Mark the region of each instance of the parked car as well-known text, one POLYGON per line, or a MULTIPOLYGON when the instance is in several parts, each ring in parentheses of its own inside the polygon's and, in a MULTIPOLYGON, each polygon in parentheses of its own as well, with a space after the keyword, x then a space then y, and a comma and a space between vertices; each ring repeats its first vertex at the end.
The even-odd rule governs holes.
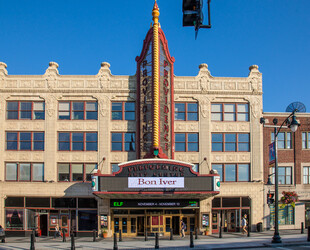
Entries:
POLYGON ((1 226, 0 231, 0 239, 2 243, 5 243, 5 232, 3 228, 1 226))

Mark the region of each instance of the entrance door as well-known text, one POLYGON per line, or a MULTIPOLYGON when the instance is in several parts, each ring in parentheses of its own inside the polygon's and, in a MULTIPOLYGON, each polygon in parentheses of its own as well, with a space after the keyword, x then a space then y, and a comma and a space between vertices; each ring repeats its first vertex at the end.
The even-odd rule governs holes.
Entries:
POLYGON ((48 232, 48 222, 47 218, 48 218, 47 214, 40 214, 39 219, 39 236, 47 236, 48 232))
POLYGON ((180 217, 178 216, 172 216, 172 222, 173 234, 175 235, 179 235, 180 233, 180 217))
POLYGON ((220 213, 217 211, 213 211, 212 214, 212 233, 218 233, 219 231, 219 225, 220 213))
POLYGON ((65 233, 66 237, 69 237, 69 216, 67 215, 61 215, 61 229, 65 229, 65 233))
POLYGON ((172 221, 172 217, 170 216, 166 216, 165 219, 165 232, 171 232, 171 228, 173 231, 172 221))
POLYGON ((137 219, 137 234, 143 236, 145 233, 145 220, 144 216, 138 216, 137 219))

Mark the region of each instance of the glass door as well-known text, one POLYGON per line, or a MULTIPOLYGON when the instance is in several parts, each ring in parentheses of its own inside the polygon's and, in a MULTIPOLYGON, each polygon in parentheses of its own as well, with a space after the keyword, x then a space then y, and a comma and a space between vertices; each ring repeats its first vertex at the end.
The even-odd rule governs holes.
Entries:
POLYGON ((172 226, 172 216, 166 216, 165 219, 165 232, 171 232, 172 226))
POLYGON ((65 236, 68 237, 69 237, 69 216, 67 215, 61 215, 61 232, 62 234, 62 230, 65 229, 65 236))
POLYGON ((212 214, 212 233, 218 233, 219 231, 219 217, 220 213, 217 211, 213 211, 212 214))

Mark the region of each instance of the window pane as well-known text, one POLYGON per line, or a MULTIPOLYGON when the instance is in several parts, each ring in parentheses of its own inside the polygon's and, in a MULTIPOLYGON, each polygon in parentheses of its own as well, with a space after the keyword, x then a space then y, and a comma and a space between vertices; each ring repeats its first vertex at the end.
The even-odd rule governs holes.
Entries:
POLYGON ((212 142, 223 142, 223 135, 221 134, 212 134, 212 142))
POLYGON ((235 114, 233 113, 224 113, 224 120, 227 121, 235 121, 236 119, 235 118, 235 114))
POLYGON ((224 104, 224 110, 225 114, 227 112, 235 112, 235 105, 233 104, 224 104))
POLYGON ((44 102, 33 102, 33 110, 38 111, 44 111, 45 107, 44 102))
POLYGON ((222 121, 222 113, 212 113, 211 116, 212 121, 222 121))
POLYGON ((220 176, 220 181, 223 181, 223 173, 222 169, 223 171, 223 166, 220 164, 212 164, 212 169, 217 171, 220 176))
POLYGON ((85 164, 85 169, 86 181, 91 181, 91 172, 95 169, 97 169, 97 164, 85 164))
POLYGON ((249 134, 238 134, 238 141, 241 142, 249 142, 249 134))
POLYGON ((248 114, 242 114, 238 113, 237 116, 237 120, 240 121, 248 121, 249 120, 248 117, 249 117, 248 114))
POLYGON ((122 111, 122 103, 112 103, 112 111, 122 111))
POLYGON ((212 104, 211 107, 211 112, 222 112, 222 104, 212 104))
POLYGON ((59 181, 68 181, 70 180, 69 175, 69 171, 70 167, 69 164, 59 164, 58 167, 58 174, 59 178, 58 176, 59 181))
POLYGON ((121 142, 122 140, 122 133, 112 133, 112 142, 121 142))
POLYGON ((187 107, 187 111, 190 112, 198 112, 198 104, 196 103, 188 103, 187 107))
POLYGON ((31 119, 31 111, 20 111, 20 119, 31 119))
POLYGON ((193 151, 197 152, 198 150, 198 143, 188 143, 188 151, 193 151))
POLYGON ((225 151, 230 151, 235 152, 236 150, 236 143, 225 143, 225 151))
POLYGON ((17 164, 15 163, 6 163, 6 180, 10 180, 15 181, 17 180, 17 164))
POLYGON ((33 176, 33 180, 36 181, 44 181, 44 165, 41 163, 34 163, 32 167, 33 171, 32 176, 33 176))
POLYGON ((236 181, 236 165, 234 164, 229 164, 225 165, 225 181, 236 181))
POLYGON ((135 120, 135 112, 132 111, 128 112, 130 111, 126 111, 125 114, 125 120, 135 120))
POLYGON ((183 132, 182 134, 176 133, 175 136, 175 142, 185 142, 185 135, 183 132))
POLYGON ((185 146, 185 142, 183 143, 177 143, 176 141, 175 146, 175 150, 179 152, 185 152, 186 148, 185 146))
POLYGON ((97 142, 97 133, 86 133, 86 141, 89 142, 90 141, 97 142))
POLYGON ((122 112, 112 112, 112 120, 122 120, 122 112))
POLYGON ((97 151, 97 142, 86 142, 86 151, 97 151))
POLYGON ((249 181, 249 165, 247 164, 239 164, 238 167, 238 181, 249 181))
POLYGON ((77 120, 83 120, 84 118, 84 111, 73 111, 73 114, 72 119, 77 120))
POLYGON ((112 142, 112 151, 122 151, 122 143, 120 142, 112 142))
POLYGON ((71 168, 72 170, 72 181, 83 181, 83 164, 72 164, 71 168))
POLYGON ((175 112, 185 112, 185 103, 175 103, 175 112))
POLYGON ((23 111, 31 111, 32 107, 32 103, 30 102, 21 102, 20 105, 20 110, 23 111))
POLYGON ((18 110, 18 102, 7 102, 7 110, 9 111, 13 111, 18 110))
POLYGON ((236 134, 225 134, 225 142, 236 142, 236 134))
POLYGON ((175 120, 183 120, 184 122, 185 118, 185 113, 179 113, 175 112, 175 120))
POLYGON ((30 170, 31 168, 29 163, 21 163, 19 167, 19 180, 24 181, 30 181, 31 177, 31 173, 30 170))
POLYGON ((187 116, 187 120, 192 121, 197 121, 198 119, 198 113, 188 113, 187 116))
POLYGON ((84 143, 82 142, 72 142, 72 150, 75 151, 83 151, 84 149, 84 143))
POLYGON ((244 112, 242 113, 248 112, 248 104, 237 104, 238 112, 244 112))
POLYGON ((31 139, 31 133, 29 132, 26 133, 22 132, 20 134, 20 140, 23 141, 30 141, 31 139))
POLYGON ((84 109, 84 102, 75 102, 71 103, 73 104, 73 111, 83 111, 84 109))
POLYGON ((72 133, 72 141, 75 142, 83 142, 83 133, 72 133))
POLYGON ((120 169, 121 168, 117 165, 119 164, 112 164, 112 173, 118 172, 120 169))
POLYGON ((98 109, 98 104, 95 102, 87 102, 86 105, 86 110, 89 111, 97 111, 98 109))
POLYGON ((188 142, 198 142, 198 134, 194 133, 196 134, 188 134, 188 142))
POLYGON ((18 112, 16 111, 8 111, 7 114, 7 119, 18 119, 18 112))
POLYGON ((124 106, 125 104, 125 111, 135 111, 135 103, 133 102, 125 102, 124 106))

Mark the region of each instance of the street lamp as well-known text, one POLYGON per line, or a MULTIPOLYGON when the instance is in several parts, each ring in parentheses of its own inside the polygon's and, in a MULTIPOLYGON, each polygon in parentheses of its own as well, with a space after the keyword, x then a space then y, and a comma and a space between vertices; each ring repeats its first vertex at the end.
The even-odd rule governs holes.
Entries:
POLYGON ((279 202, 278 193, 278 161, 277 156, 278 142, 278 138, 277 138, 279 133, 282 128, 290 128, 292 132, 296 132, 297 129, 300 125, 296 119, 295 112, 296 114, 297 110, 296 108, 283 122, 281 126, 277 126, 278 122, 278 119, 276 118, 273 119, 273 124, 275 125, 265 125, 265 119, 263 118, 260 119, 260 123, 262 123, 264 127, 269 127, 274 128, 274 133, 275 153, 275 173, 274 171, 275 179, 275 230, 274 235, 272 239, 272 243, 282 243, 281 238, 279 234, 278 207, 278 200, 279 202))

